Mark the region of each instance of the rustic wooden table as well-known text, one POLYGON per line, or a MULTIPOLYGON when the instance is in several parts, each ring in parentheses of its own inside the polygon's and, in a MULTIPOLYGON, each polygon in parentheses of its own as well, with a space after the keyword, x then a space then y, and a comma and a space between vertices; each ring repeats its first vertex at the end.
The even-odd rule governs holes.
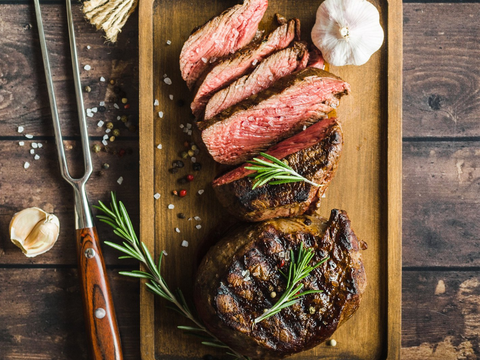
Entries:
MULTIPOLYGON (((477 247, 480 173, 477 169, 480 137, 479 115, 480 111, 480 3, 432 3, 426 0, 421 3, 404 3, 403 192, 403 274, 402 359, 475 359, 480 356, 480 318, 478 314, 480 287, 480 253, 477 247)), ((32 5, 29 0, 0 0, 0 360, 27 359, 71 360, 86 359, 86 342, 76 268, 72 191, 62 180, 58 170, 50 114, 32 5), (50 252, 36 258, 27 258, 9 241, 8 226, 11 216, 18 211, 29 206, 38 206, 57 215, 62 225, 60 240, 50 252), (34 151, 41 157, 36 161, 30 152, 33 142, 44 146, 34 151), (18 125, 26 129, 18 134, 18 125), (34 135, 33 139, 27 139, 24 134, 34 135), (32 165, 24 170, 25 161, 32 165)), ((90 65, 91 71, 82 71, 83 86, 90 86, 91 92, 84 94, 86 107, 93 108, 105 100, 107 110, 88 119, 92 144, 100 144, 105 130, 97 126, 99 120, 112 121, 122 134, 105 151, 93 154, 95 170, 88 187, 91 202, 107 199, 109 190, 115 190, 138 221, 138 136, 116 116, 128 115, 130 125, 136 125, 138 111, 137 20, 134 16, 126 26, 117 45, 104 44, 101 34, 84 22, 77 5, 75 9, 77 39, 81 66, 90 65), (113 105, 119 92, 124 91, 130 105, 130 109, 116 109, 113 105), (125 179, 121 185, 116 182, 121 175, 125 179)), ((79 137, 75 126, 76 118, 68 51, 65 40, 66 27, 63 3, 58 0, 44 0, 43 13, 69 159, 78 158, 79 137)), ((117 253, 108 247, 104 251, 111 280, 126 359, 139 360, 139 285, 137 281, 119 276, 117 270, 135 267, 136 263, 117 260, 117 253)), ((100 239, 112 239, 111 230, 99 225, 100 239)))

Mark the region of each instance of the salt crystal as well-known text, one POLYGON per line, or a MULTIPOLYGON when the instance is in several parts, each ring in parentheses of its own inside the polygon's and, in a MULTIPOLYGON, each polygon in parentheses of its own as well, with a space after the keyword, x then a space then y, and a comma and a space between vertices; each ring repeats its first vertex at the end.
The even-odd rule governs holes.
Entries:
POLYGON ((164 73, 163 78, 167 78, 168 76, 169 75, 165 74, 164 73))
POLYGON ((103 135, 103 140, 106 140, 110 137, 108 135, 103 135))
POLYGON ((162 144, 158 144, 157 147, 157 149, 162 149, 162 144))
POLYGON ((92 113, 97 113, 98 112, 98 108, 96 107, 95 107, 91 109, 92 113))
POLYGON ((192 163, 196 163, 197 160, 196 157, 191 157, 191 161, 192 163))
POLYGON ((254 66, 258 63, 258 59, 256 59, 252 62, 252 66, 254 66))
POLYGON ((84 70, 88 71, 91 70, 91 66, 87 64, 87 65, 84 66, 84 70))
POLYGON ((108 144, 108 142, 106 140, 102 140, 102 144, 105 146, 109 145, 108 144))
POLYGON ((326 194, 324 194, 323 193, 322 198, 326 198, 326 194))
POLYGON ((123 178, 121 175, 117 180, 117 182, 120 186, 122 184, 124 179, 123 178))
POLYGON ((307 128, 307 126, 305 124, 303 127, 303 130, 306 130, 307 128))
POLYGON ((192 130, 188 130, 187 132, 190 137, 192 134, 192 130))
POLYGON ((106 132, 107 134, 111 132, 111 129, 106 128, 108 129, 105 130, 105 134, 106 132))
POLYGON ((192 220, 191 216, 189 219, 188 217, 188 221, 191 221, 192 220))
POLYGON ((100 76, 100 80, 99 78, 100 82, 105 82, 105 78, 102 76, 101 78, 100 76))
POLYGON ((185 127, 184 124, 180 124, 179 127, 182 129, 185 127))
POLYGON ((24 146, 25 142, 24 144, 24 141, 20 141, 19 144, 19 146, 24 146))
POLYGON ((172 204, 169 204, 168 207, 168 209, 172 210, 173 209, 176 207, 172 204))
POLYGON ((121 116, 117 116, 117 119, 118 121, 121 120, 121 116))
POLYGON ((164 256, 168 256, 168 254, 164 249, 162 252, 164 256))
POLYGON ((183 132, 186 133, 188 132, 188 130, 185 126, 185 128, 183 128, 183 132))
POLYGON ((187 242, 189 241, 183 240, 181 246, 184 247, 188 247, 189 243, 187 242))
POLYGON ((91 117, 90 118, 94 116, 95 115, 91 112, 89 112, 88 114, 87 112, 87 117, 91 117))
POLYGON ((33 137, 33 135, 29 134, 25 134, 25 137, 28 139, 32 139, 33 137))
POLYGON ((157 200, 160 199, 161 195, 159 193, 155 193, 157 194, 154 194, 154 198, 157 200))
POLYGON ((179 228, 175 228, 175 232, 180 233, 180 229, 179 228))
POLYGON ((99 104, 99 106, 105 106, 105 101, 101 101, 99 104))
POLYGON ((201 221, 201 218, 199 216, 195 216, 194 219, 195 220, 197 221, 201 221))
POLYGON ((278 253, 279 257, 282 258, 285 256, 285 253, 282 251, 278 253))
POLYGON ((100 120, 97 124, 98 127, 102 127, 104 125, 104 121, 100 120))
POLYGON ((172 85, 172 80, 168 77, 167 76, 164 80, 164 82, 168 85, 172 85))
POLYGON ((119 109, 120 108, 118 104, 117 103, 113 103, 115 104, 113 105, 115 109, 119 109))
POLYGON ((154 104, 154 106, 158 106, 159 104, 159 103, 158 99, 155 99, 154 104))
POLYGON ((18 130, 17 128, 18 133, 22 133, 24 131, 24 127, 22 126, 18 126, 18 130))
POLYGON ((31 146, 33 149, 37 149, 38 148, 38 144, 36 143, 31 143, 31 146))
POLYGON ((172 41, 171 43, 171 40, 167 40, 166 43, 167 45, 171 45, 172 41))
POLYGON ((35 150, 34 149, 30 149, 30 153, 31 155, 35 154, 35 150))
POLYGON ((207 63, 208 61, 208 59, 203 57, 201 58, 202 62, 207 63))
POLYGON ((187 123, 186 125, 187 129, 191 129, 192 128, 192 124, 191 123, 187 123))
POLYGON ((37 154, 34 156, 34 160, 39 160, 40 158, 41 157, 37 154))
POLYGON ((86 46, 87 49, 91 49, 91 46, 89 45, 86 46))
POLYGON ((37 143, 38 148, 42 148, 43 146, 43 144, 41 143, 37 143))
POLYGON ((164 116, 164 112, 163 111, 159 111, 158 114, 159 118, 163 118, 164 116))
POLYGON ((29 162, 25 162, 24 165, 24 169, 26 169, 30 167, 30 163, 29 162))
POLYGON ((204 192, 204 190, 202 189, 200 190, 198 190, 198 195, 202 195, 204 192))
POLYGON ((171 100, 175 99, 174 98, 174 97, 171 93, 169 96, 170 101, 171 100))
POLYGON ((202 227, 200 224, 195 226, 196 228, 196 229, 200 230, 202 227))

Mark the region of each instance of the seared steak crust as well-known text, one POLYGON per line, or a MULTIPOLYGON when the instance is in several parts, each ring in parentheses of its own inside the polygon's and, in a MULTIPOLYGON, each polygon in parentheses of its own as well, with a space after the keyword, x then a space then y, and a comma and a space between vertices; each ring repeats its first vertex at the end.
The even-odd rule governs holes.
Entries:
POLYGON ((304 182, 289 183, 280 185, 264 185, 252 190, 253 179, 247 176, 254 171, 244 170, 245 165, 228 173, 214 181, 213 185, 218 199, 228 210, 231 214, 247 221, 260 221, 280 217, 286 217, 302 215, 314 205, 318 207, 322 196, 334 175, 338 164, 343 144, 343 134, 340 124, 334 119, 326 119, 312 126, 306 130, 270 149, 266 152, 288 163, 296 172, 321 186, 316 187, 304 182), (293 147, 297 147, 293 153, 283 156, 284 152, 293 147), (298 146, 303 143, 304 147, 298 150, 298 146))
POLYGON ((350 221, 344 211, 332 210, 329 220, 306 216, 290 219, 272 220, 250 226, 227 236, 207 253, 199 268, 195 283, 195 301, 197 310, 206 327, 222 341, 241 353, 256 359, 278 359, 316 346, 330 337, 339 326, 352 316, 357 309, 366 286, 366 276, 359 250, 366 248, 366 244, 357 239, 350 225, 350 221), (287 271, 290 262, 288 254, 291 249, 297 251, 301 242, 307 248, 313 248, 316 253, 311 263, 315 263, 329 256, 328 260, 302 281, 305 290, 322 290, 322 293, 305 295, 296 304, 253 326, 254 319, 262 314, 265 309, 272 307, 286 288, 286 280, 277 269, 282 268, 287 271), (274 300, 271 296, 272 292, 277 292, 274 300))
POLYGON ((189 88, 192 89, 196 81, 202 74, 212 59, 220 58, 234 52, 246 45, 254 38, 260 22, 268 6, 268 0, 245 0, 243 4, 234 6, 208 22, 192 33, 183 46, 180 56, 180 69, 182 74, 182 78, 186 81, 189 88))
POLYGON ((233 165, 241 163, 278 142, 301 130, 304 125, 310 125, 326 117, 327 113, 331 111, 339 105, 339 99, 344 95, 349 93, 350 86, 339 78, 323 70, 315 68, 307 68, 297 73, 287 76, 274 83, 271 87, 260 92, 227 109, 210 119, 198 122, 198 126, 202 130, 202 138, 214 160, 220 163, 233 165))

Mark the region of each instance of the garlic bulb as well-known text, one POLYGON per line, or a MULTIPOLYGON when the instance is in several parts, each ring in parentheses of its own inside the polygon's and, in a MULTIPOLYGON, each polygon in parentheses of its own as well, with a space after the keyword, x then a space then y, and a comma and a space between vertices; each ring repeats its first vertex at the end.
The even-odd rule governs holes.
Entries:
POLYGON ((372 4, 365 0, 325 0, 320 6, 317 12, 316 21, 311 34, 313 43, 320 49, 325 60, 329 63, 336 66, 351 65, 362 65, 368 61, 371 55, 377 51, 382 45, 384 37, 384 33, 379 21, 380 17, 377 8, 372 4))
POLYGON ((59 220, 55 215, 47 213, 39 208, 34 207, 25 209, 14 215, 10 223, 10 237, 12 242, 22 250, 27 257, 33 257, 45 253, 53 247, 58 238, 60 227, 59 220))

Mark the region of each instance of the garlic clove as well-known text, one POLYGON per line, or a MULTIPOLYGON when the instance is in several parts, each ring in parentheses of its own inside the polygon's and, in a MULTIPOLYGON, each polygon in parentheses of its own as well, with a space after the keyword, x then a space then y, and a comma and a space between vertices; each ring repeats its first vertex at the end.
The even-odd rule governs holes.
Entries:
POLYGON ((37 208, 28 208, 14 215, 10 223, 10 233, 11 241, 22 250, 27 257, 33 257, 44 253, 52 248, 58 238, 60 227, 59 220, 55 215, 47 213, 41 209, 37 208))

